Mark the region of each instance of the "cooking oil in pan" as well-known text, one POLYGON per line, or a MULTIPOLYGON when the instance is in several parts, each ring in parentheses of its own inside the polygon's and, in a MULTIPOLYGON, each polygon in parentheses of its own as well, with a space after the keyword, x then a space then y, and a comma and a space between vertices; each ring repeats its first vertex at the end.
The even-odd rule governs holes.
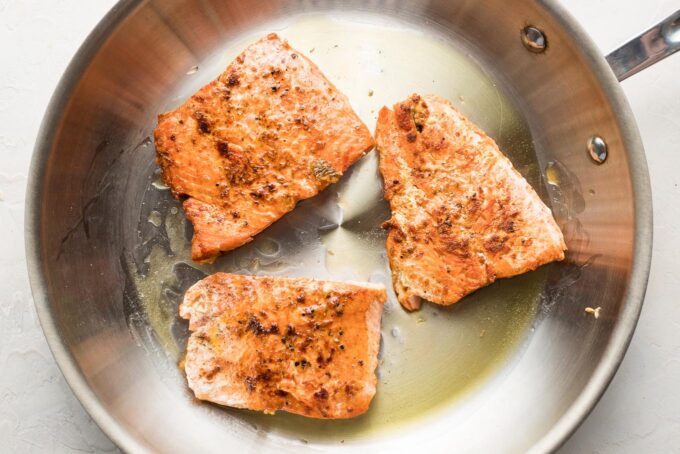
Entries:
MULTIPOLYGON (((377 394, 368 413, 352 420, 334 421, 313 420, 283 413, 272 416, 230 409, 223 410, 271 432, 306 440, 348 440, 437 415, 437 411, 491 382, 520 350, 536 314, 545 280, 544 269, 498 282, 471 295, 450 308, 426 304, 420 312, 408 313, 399 307, 392 290, 385 250, 385 233, 379 226, 390 217, 388 204, 383 200, 376 153, 372 151, 351 169, 341 181, 313 199, 307 200, 248 244, 222 256, 212 265, 198 265, 190 261, 190 246, 182 211, 159 182, 149 183, 147 209, 163 212, 163 224, 143 218, 148 233, 143 243, 160 237, 146 258, 147 272, 135 279, 148 322, 174 363, 179 362, 187 337, 186 329, 178 329, 177 305, 185 288, 203 275, 219 271, 254 274, 364 280, 385 283, 389 296, 382 322, 382 343, 377 394)), ((409 25, 363 16, 360 21, 350 16, 304 16, 268 27, 233 43, 218 59, 201 65, 201 71, 186 77, 205 77, 190 83, 178 99, 183 99, 204 82, 217 75, 240 50, 263 34, 274 30, 289 40, 292 46, 311 57, 338 88, 348 96, 353 107, 372 130, 380 107, 392 104, 414 92, 444 96, 492 136, 522 174, 541 194, 540 175, 527 125, 498 84, 466 52, 443 37, 425 33, 409 25)))

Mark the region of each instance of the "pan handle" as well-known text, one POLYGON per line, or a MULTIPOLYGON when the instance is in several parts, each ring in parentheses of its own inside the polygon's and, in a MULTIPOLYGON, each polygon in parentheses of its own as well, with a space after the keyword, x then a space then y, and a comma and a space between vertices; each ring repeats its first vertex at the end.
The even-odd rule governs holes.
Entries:
POLYGON ((610 53, 606 58, 618 80, 622 81, 629 77, 667 57, 680 49, 680 9, 653 27, 610 53))

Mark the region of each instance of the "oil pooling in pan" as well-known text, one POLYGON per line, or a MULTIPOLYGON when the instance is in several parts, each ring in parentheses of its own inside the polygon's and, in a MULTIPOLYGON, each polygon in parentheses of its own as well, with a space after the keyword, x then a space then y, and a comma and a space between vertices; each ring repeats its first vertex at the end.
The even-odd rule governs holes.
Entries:
MULTIPOLYGON (((300 203, 296 209, 256 237, 254 241, 222 256, 212 265, 197 265, 190 260, 190 227, 162 184, 150 180, 147 193, 148 209, 162 213, 162 221, 146 212, 139 218, 149 233, 143 241, 152 245, 142 258, 144 272, 135 279, 148 324, 175 365, 180 359, 188 335, 176 313, 184 289, 204 275, 219 271, 267 275, 300 276, 340 280, 367 280, 384 283, 390 293, 382 321, 382 343, 377 394, 367 414, 351 420, 335 421, 313 420, 280 412, 274 417, 248 411, 223 409, 268 431, 306 440, 348 440, 436 414, 438 410, 480 387, 512 357, 526 336, 537 311, 545 279, 544 269, 492 284, 448 308, 425 304, 420 312, 408 313, 399 308, 392 290, 385 250, 385 233, 379 226, 389 218, 389 208, 383 197, 376 153, 372 151, 351 169, 340 182, 314 198, 300 203)), ((540 194, 539 175, 528 127, 502 90, 465 52, 439 37, 426 35, 403 24, 357 22, 350 16, 309 16, 262 31, 274 30, 312 58, 344 94, 368 126, 372 128, 379 109, 415 92, 437 94, 452 100, 458 108, 488 132, 540 194)), ((200 76, 218 75, 234 55, 259 36, 247 36, 225 49, 224 58, 211 65, 201 65, 200 76)))

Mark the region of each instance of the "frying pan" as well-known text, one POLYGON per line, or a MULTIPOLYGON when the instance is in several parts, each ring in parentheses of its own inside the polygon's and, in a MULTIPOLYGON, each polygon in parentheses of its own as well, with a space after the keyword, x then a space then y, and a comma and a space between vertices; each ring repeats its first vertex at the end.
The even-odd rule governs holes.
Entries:
POLYGON ((308 451, 327 450, 503 452, 553 451, 576 429, 606 388, 625 352, 641 309, 650 264, 652 216, 647 166, 635 122, 617 82, 678 49, 680 38, 678 13, 604 59, 574 21, 553 1, 449 0, 393 0, 151 1, 131 0, 118 3, 89 36, 64 75, 48 108, 34 152, 27 201, 27 254, 33 294, 46 337, 67 380, 92 417, 121 448, 129 452, 308 451), (411 315, 399 309, 392 293, 383 318, 378 392, 369 413, 349 421, 316 421, 282 413, 270 416, 195 402, 179 368, 188 328, 175 314, 183 292, 204 275, 215 271, 376 281, 390 284, 382 231, 377 226, 390 215, 381 195, 375 153, 368 154, 337 184, 299 206, 244 247, 223 255, 213 266, 192 264, 188 252, 191 227, 159 178, 150 137, 158 113, 173 108, 203 84, 215 77, 245 45, 274 30, 315 61, 348 98, 370 128, 378 109, 415 92, 446 96, 491 135, 549 205, 565 234, 569 252, 566 260, 518 277, 499 281, 447 309, 430 305, 411 315))

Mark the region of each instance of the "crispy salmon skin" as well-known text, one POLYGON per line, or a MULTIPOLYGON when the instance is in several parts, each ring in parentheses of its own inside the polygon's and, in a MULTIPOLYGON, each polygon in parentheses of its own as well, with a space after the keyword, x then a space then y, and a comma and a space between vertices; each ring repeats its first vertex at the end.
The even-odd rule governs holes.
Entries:
POLYGON ((376 391, 376 369, 380 338, 380 323, 386 292, 383 285, 320 281, 302 278, 259 277, 217 273, 198 282, 187 291, 180 307, 180 315, 189 320, 190 337, 184 366, 189 385, 197 398, 228 406, 263 411, 270 414, 280 410, 315 418, 338 419, 354 417, 366 412, 376 391))
POLYGON ((376 139, 384 185, 384 195, 391 205, 392 217, 384 226, 389 229, 387 248, 394 288, 400 303, 409 310, 419 309, 421 298, 443 306, 453 304, 466 295, 496 279, 520 274, 552 261, 563 260, 566 248, 563 236, 550 211, 526 180, 519 174, 490 137, 453 107, 449 101, 435 96, 413 95, 390 110, 385 107, 380 111, 376 131, 376 139))
POLYGON ((192 259, 209 263, 220 253, 240 246, 292 209, 299 200, 310 198, 341 177, 343 172, 374 145, 370 132, 353 111, 346 97, 335 88, 312 62, 273 33, 250 46, 234 60, 218 78, 201 89, 177 109, 160 115, 154 135, 158 161, 163 178, 175 197, 182 199, 186 215, 193 224, 192 259))

